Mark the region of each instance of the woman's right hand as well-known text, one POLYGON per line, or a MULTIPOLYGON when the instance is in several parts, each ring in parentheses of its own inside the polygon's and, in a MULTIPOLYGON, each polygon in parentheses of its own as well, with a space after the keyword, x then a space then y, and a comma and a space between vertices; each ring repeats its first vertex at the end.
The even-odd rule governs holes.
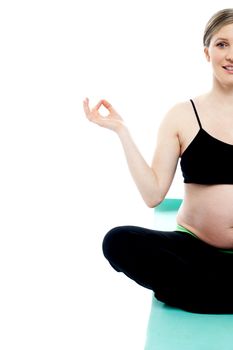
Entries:
POLYGON ((88 120, 97 124, 102 127, 118 132, 124 127, 124 123, 122 118, 121 117, 107 100, 100 100, 98 103, 94 108, 90 109, 89 104, 89 99, 87 98, 83 101, 83 105, 84 111, 88 120), (108 116, 103 116, 99 113, 99 109, 102 104, 109 112, 108 116))

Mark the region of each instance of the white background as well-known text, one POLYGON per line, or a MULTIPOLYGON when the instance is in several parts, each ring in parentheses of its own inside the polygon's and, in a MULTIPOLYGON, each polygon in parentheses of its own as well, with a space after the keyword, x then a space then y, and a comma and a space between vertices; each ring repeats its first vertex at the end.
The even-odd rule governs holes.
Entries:
MULTIPOLYGON (((79 1, 63 0, 18 1, 6 0, 0 4, 0 248, 0 349, 61 350, 87 349, 116 350, 143 349, 152 294, 111 269, 102 255, 101 246, 104 235, 111 227, 124 224, 132 224, 153 227, 153 210, 146 208, 130 177, 119 140, 112 132, 91 124, 85 119, 81 103, 87 95, 92 107, 102 98, 108 99, 126 121, 137 144, 145 158, 150 162, 153 154, 157 127, 165 112, 174 104, 202 93, 211 88, 211 70, 203 55, 202 36, 205 24, 213 13, 225 7, 231 7, 232 1, 209 1, 205 2, 134 0, 83 0, 79 1)), ((182 193, 182 181, 179 171, 169 195, 179 197, 182 193)))

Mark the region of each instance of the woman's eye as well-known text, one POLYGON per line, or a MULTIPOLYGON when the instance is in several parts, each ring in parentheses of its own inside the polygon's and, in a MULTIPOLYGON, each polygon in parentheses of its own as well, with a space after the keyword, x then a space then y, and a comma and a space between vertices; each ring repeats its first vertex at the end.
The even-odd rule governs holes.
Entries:
POLYGON ((218 47, 223 48, 227 46, 227 43, 221 42, 217 44, 218 47))

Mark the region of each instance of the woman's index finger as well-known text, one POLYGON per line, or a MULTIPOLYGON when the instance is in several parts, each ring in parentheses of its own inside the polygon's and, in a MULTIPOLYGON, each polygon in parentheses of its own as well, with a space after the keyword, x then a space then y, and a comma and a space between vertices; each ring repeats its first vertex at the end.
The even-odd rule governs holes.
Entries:
POLYGON ((102 103, 110 112, 111 112, 115 111, 111 104, 106 100, 104 99, 103 98, 102 103))
POLYGON ((98 110, 101 106, 102 104, 102 100, 100 100, 94 108, 94 109, 98 110))

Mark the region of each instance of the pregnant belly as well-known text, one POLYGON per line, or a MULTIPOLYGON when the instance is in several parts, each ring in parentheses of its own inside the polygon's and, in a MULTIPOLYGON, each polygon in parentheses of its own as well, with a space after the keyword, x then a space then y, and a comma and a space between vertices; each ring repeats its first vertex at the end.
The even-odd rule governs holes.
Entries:
POLYGON ((184 200, 177 216, 177 223, 183 226, 192 232, 205 242, 219 248, 233 249, 233 185, 211 185, 211 186, 192 184, 185 184, 185 191, 184 200))

